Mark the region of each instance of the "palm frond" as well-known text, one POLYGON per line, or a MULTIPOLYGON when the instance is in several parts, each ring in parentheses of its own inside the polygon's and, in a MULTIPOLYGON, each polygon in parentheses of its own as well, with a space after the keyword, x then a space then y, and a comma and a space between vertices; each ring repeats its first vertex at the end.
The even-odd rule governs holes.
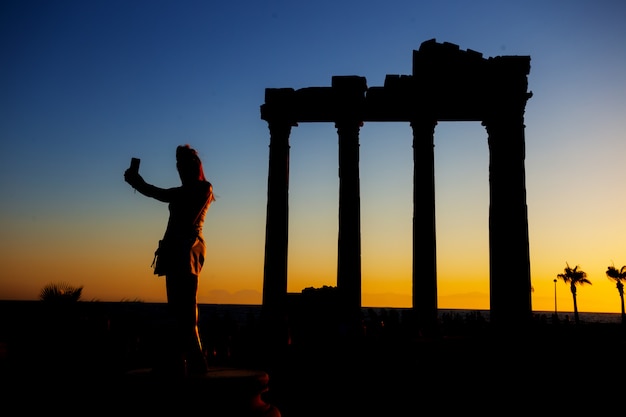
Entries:
POLYGON ((51 283, 43 287, 39 296, 40 300, 50 302, 78 302, 82 294, 83 286, 75 287, 63 282, 51 283))

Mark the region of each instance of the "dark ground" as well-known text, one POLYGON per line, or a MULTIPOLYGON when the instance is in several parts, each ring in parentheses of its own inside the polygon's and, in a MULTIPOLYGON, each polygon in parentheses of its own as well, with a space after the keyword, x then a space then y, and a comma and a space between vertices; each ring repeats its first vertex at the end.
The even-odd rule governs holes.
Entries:
MULTIPOLYGON (((505 336, 494 333, 488 323, 466 317, 442 324, 440 336, 430 338, 414 337, 398 322, 388 321, 384 328, 368 322, 367 333, 355 340, 347 341, 318 327, 306 329, 308 333, 281 352, 262 353, 254 324, 239 326, 215 321, 210 324, 218 335, 205 341, 205 347, 212 349, 211 366, 222 369, 259 370, 269 374, 269 389, 262 398, 279 409, 283 417, 334 416, 389 416, 469 414, 479 413, 483 415, 591 413, 595 416, 612 414, 623 406, 626 342, 622 326, 615 324, 583 323, 578 326, 539 321, 523 334, 512 331, 505 336)), ((121 415, 145 414, 175 408, 179 412, 205 410, 204 415, 224 415, 213 406, 224 399, 223 387, 186 381, 128 377, 130 371, 151 367, 155 359, 158 336, 168 324, 164 316, 151 312, 149 316, 133 303, 110 310, 108 304, 90 303, 80 311, 54 309, 35 302, 26 306, 2 304, 0 325, 0 377, 3 408, 11 415, 60 412, 67 414, 113 413, 121 415)))

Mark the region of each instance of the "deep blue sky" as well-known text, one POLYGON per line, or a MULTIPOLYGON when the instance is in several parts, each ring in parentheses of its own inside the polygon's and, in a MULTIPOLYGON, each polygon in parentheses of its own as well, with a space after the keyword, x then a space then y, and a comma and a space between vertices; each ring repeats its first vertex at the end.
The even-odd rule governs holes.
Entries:
MULTIPOLYGON (((177 144, 188 143, 198 149, 219 199, 210 209, 205 230, 210 249, 200 294, 200 302, 259 302, 262 283, 269 132, 259 113, 266 88, 329 86, 333 75, 364 75, 370 87, 383 85, 386 74, 411 74, 412 51, 431 38, 481 52, 485 56, 530 55, 529 89, 534 93, 526 107, 526 160, 533 305, 549 311, 554 295, 553 278, 569 263, 584 268, 595 285, 579 293, 581 311, 619 311, 617 291, 603 273, 609 264, 626 265, 625 121, 626 107, 626 4, 612 1, 430 1, 228 1, 23 1, 4 1, 0 6, 0 90, 0 260, 4 266, 0 279, 0 298, 33 299, 47 282, 62 281, 84 286, 85 298, 108 300, 133 299, 164 300, 163 283, 150 274, 152 251, 165 226, 167 207, 134 193, 121 177, 132 155, 142 158, 141 171, 147 181, 163 186, 178 185, 173 153, 177 144)), ((488 308, 488 154, 485 130, 477 123, 440 123, 435 133, 440 307, 488 308)), ((412 147, 410 127, 400 124, 366 124, 361 131, 363 300, 384 292, 399 305, 406 305, 410 288, 412 147)), ((310 286, 335 285, 337 224, 337 137, 332 125, 311 124, 294 127, 291 138, 290 225, 290 292, 310 286)), ((562 305, 572 303, 566 286, 561 287, 562 305)))

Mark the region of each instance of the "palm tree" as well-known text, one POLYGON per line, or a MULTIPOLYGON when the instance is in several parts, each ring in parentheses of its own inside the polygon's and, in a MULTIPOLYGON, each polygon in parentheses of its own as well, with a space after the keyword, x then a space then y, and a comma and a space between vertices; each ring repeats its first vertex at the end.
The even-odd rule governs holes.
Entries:
POLYGON ((572 269, 567 262, 565 270, 564 268, 564 273, 557 274, 557 278, 563 279, 564 283, 569 283, 571 292, 572 292, 574 309, 575 323, 579 325, 579 317, 577 303, 577 292, 576 285, 590 284, 591 286, 591 282, 587 279, 587 275, 584 271, 577 269, 580 267, 577 265, 572 269))
POLYGON ((622 266, 618 271, 614 265, 608 267, 606 274, 608 278, 616 282, 616 287, 619 293, 621 301, 621 319, 622 325, 626 325, 626 314, 624 300, 624 285, 622 280, 626 281, 626 266, 622 266))

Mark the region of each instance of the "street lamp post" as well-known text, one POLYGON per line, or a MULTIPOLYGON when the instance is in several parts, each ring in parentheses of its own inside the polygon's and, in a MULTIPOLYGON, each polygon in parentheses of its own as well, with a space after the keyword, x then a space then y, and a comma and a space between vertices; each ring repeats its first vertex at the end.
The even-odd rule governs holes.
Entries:
POLYGON ((557 316, 557 289, 556 282, 557 284, 557 280, 556 278, 552 281, 554 281, 554 312, 556 318, 557 316))

